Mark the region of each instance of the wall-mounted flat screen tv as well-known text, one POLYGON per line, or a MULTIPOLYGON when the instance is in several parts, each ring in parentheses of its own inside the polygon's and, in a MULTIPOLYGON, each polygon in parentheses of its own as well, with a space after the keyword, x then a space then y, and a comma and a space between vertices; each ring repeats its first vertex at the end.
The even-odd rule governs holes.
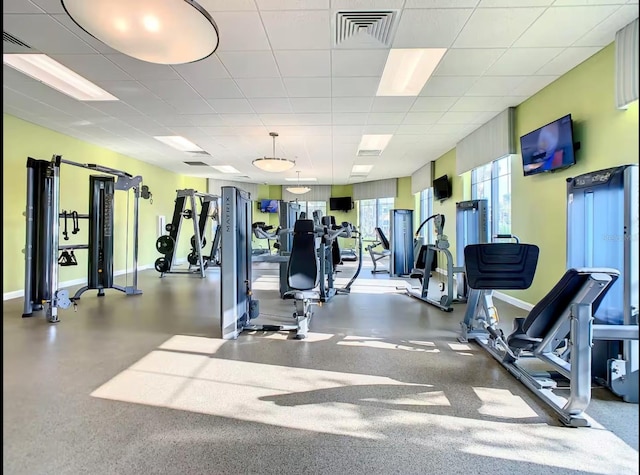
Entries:
POLYGON ((347 212, 353 209, 353 201, 351 197, 331 197, 329 203, 329 209, 332 211, 338 211, 347 212))
POLYGON ((557 170, 569 167, 575 164, 575 153, 571 113, 520 137, 520 141, 523 164, 523 171, 525 176, 557 170))
POLYGON ((451 184, 449 180, 447 174, 433 180, 433 188, 434 198, 437 200, 444 200, 451 197, 452 193, 451 184))
POLYGON ((278 213, 279 208, 277 200, 276 200, 263 199, 259 201, 259 208, 261 212, 268 213, 278 213))

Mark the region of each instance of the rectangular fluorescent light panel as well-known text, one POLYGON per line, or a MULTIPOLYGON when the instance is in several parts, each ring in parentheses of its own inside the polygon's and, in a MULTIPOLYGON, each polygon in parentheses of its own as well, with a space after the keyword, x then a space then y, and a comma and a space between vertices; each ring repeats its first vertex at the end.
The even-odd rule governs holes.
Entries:
POLYGON ((374 155, 380 155, 386 147, 393 136, 394 135, 388 134, 379 134, 377 135, 363 135, 360 144, 359 143, 357 154, 360 155, 373 155, 373 153, 361 153, 361 151, 380 151, 374 155))
POLYGON ((240 171, 229 165, 222 165, 220 166, 211 166, 215 169, 222 173, 235 174, 241 173, 240 172, 240 171))
POLYGON ((178 150, 188 152, 205 151, 187 139, 181 136, 154 136, 154 138, 178 150))
POLYGON ((381 96, 418 96, 418 95, 446 52, 446 48, 414 49, 390 49, 376 95, 381 96))
POLYGON ((44 54, 3 54, 3 63, 17 70, 50 87, 81 101, 116 101, 119 99, 73 71, 44 54))
POLYGON ((369 173, 373 167, 373 165, 354 165, 352 169, 352 173, 354 174, 369 173))
POLYGON ((297 182, 297 181, 304 182, 313 182, 317 181, 317 178, 312 177, 310 178, 294 178, 289 177, 285 178, 286 181, 297 182))

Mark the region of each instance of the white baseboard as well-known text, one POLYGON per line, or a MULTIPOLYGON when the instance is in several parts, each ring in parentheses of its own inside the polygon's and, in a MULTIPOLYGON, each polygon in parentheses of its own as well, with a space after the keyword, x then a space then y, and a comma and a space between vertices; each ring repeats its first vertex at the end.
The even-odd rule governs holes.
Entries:
MULTIPOLYGON (((71 287, 79 285, 85 285, 87 282, 87 278, 81 278, 65 281, 59 282, 59 288, 64 288, 71 287)), ((19 289, 19 290, 3 293, 3 301, 18 298, 24 297, 24 289, 19 289)), ((148 264, 146 265, 138 266, 138 271, 140 271, 154 268, 154 264, 148 264)), ((123 275, 128 271, 125 270, 118 270, 114 272, 114 277, 118 276, 123 275)))
POLYGON ((534 305, 527 302, 514 297, 508 295, 498 291, 494 291, 492 296, 498 299, 529 312, 533 309, 534 305))

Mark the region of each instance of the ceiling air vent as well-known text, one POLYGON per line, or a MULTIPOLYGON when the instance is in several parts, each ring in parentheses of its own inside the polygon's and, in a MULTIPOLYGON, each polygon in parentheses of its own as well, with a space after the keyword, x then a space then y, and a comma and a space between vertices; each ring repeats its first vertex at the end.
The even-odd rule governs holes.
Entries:
POLYGON ((357 155, 358 156, 380 156, 382 152, 382 150, 378 150, 374 149, 370 150, 364 149, 358 150, 357 155))
POLYGON ((18 46, 22 48, 31 49, 31 47, 16 37, 7 32, 3 31, 3 43, 9 43, 13 45, 18 46))
POLYGON ((184 163, 190 166, 204 166, 209 167, 210 165, 206 163, 197 161, 185 161, 184 163))
POLYGON ((202 150, 198 151, 189 151, 188 153, 195 155, 200 155, 211 156, 209 152, 202 150))
POLYGON ((393 10, 386 10, 382 11, 340 11, 336 13, 335 22, 335 44, 336 46, 346 42, 363 46, 368 42, 380 46, 380 43, 385 46, 390 47, 397 23, 398 12, 393 10))

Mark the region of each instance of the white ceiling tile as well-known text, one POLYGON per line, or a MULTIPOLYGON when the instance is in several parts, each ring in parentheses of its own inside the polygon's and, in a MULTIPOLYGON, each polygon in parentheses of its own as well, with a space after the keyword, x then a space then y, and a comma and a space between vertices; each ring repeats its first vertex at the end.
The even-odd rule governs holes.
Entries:
POLYGON ((416 99, 415 97, 375 97, 371 108, 371 112, 408 112, 416 99))
POLYGON ((139 115, 141 112, 121 101, 89 101, 88 105, 93 108, 106 114, 114 117, 130 115, 139 115))
POLYGON ((639 9, 637 1, 635 5, 625 5, 621 7, 615 12, 593 28, 574 43, 572 46, 592 46, 603 47, 609 44, 615 40, 615 33, 639 16, 639 9))
POLYGON ((206 138, 207 134, 197 127, 191 127, 172 126, 168 127, 175 135, 179 135, 193 141, 198 145, 200 145, 199 140, 206 138))
POLYGON ((259 114, 259 117, 263 124, 268 127, 276 126, 291 125, 291 126, 300 125, 296 114, 259 114))
POLYGON ((474 49, 449 49, 434 72, 434 76, 480 76, 497 60, 502 56, 506 49, 499 48, 485 49, 476 48, 474 49))
POLYGON ((260 10, 296 10, 309 9, 313 10, 320 9, 328 9, 330 5, 330 0, 256 0, 256 4, 260 10))
POLYGON ((368 11, 380 9, 398 9, 402 8, 405 0, 331 0, 331 8, 334 10, 364 10, 368 11))
POLYGON ((123 54, 107 54, 106 57, 112 62, 129 74, 132 77, 138 80, 163 80, 180 79, 180 76, 173 70, 171 66, 165 65, 155 64, 139 60, 123 54))
POLYGON ((409 125, 424 125, 435 124, 443 116, 443 112, 408 112, 402 123, 402 124, 409 125))
POLYGON ((304 126, 309 125, 332 125, 332 118, 330 113, 297 113, 296 116, 297 123, 304 126))
POLYGON ((472 13, 474 9, 414 9, 402 14, 393 43, 393 48, 449 48, 460 32, 472 13))
POLYGON ((438 76, 432 76, 427 82, 420 94, 420 96, 462 96, 467 92, 478 79, 478 77, 474 76, 444 77, 438 76))
POLYGON ((544 12, 545 8, 493 8, 491 9, 476 9, 460 34, 455 41, 454 48, 498 48, 511 46, 514 41, 544 12))
POLYGON ((77 25, 65 11, 62 8, 61 2, 57 0, 47 0, 47 3, 56 4, 54 8, 59 6, 62 11, 51 16, 60 24, 63 25, 66 29, 86 43, 94 50, 104 54, 118 54, 119 52, 113 49, 104 43, 89 34, 77 25))
POLYGON ((221 126, 225 125, 222 119, 219 114, 207 113, 200 113, 198 114, 184 114, 185 118, 193 125, 198 127, 211 126, 221 126))
POLYGON ((555 0, 554 6, 579 6, 602 5, 621 5, 627 3, 627 0, 555 0))
POLYGON ((247 98, 274 97, 287 97, 281 78, 257 78, 253 79, 249 78, 243 78, 236 81, 238 86, 247 98))
POLYGON ((257 114, 219 114, 224 124, 230 126, 259 126, 264 125, 257 114))
POLYGON ((72 33, 50 16, 43 14, 3 14, 3 30, 11 34, 38 51, 48 54, 92 54, 96 52, 93 48, 72 33))
POLYGON ((119 81, 107 81, 95 80, 95 84, 112 94, 121 100, 127 102, 131 99, 138 101, 138 102, 147 99, 157 99, 159 98, 138 81, 131 80, 119 81))
POLYGON ((486 75, 491 76, 528 75, 534 74, 539 68, 550 61, 562 52, 563 48, 511 48, 486 71, 486 75))
POLYGON ((315 10, 313 11, 272 11, 262 12, 261 16, 265 26, 271 46, 274 50, 295 49, 328 49, 331 45, 331 36, 330 15, 328 10, 315 10))
POLYGON ((568 47, 613 13, 618 7, 612 6, 568 7, 554 7, 546 10, 530 28, 514 43, 514 47, 568 47))
POLYGON ((331 74, 331 58, 329 50, 289 51, 274 51, 279 70, 282 77, 329 77, 331 74))
POLYGON ((179 114, 211 114, 215 112, 213 108, 203 99, 187 99, 173 100, 167 99, 167 103, 173 107, 179 114))
POLYGON ((151 99, 147 98, 139 99, 132 98, 127 100, 127 103, 138 110, 154 117, 157 115, 171 116, 176 114, 175 109, 166 102, 160 99, 151 99))
POLYGON ((397 129, 399 125, 397 124, 366 124, 363 129, 363 134, 370 134, 375 135, 382 134, 380 135, 389 134, 394 134, 397 129))
POLYGON ((68 68, 82 76, 92 81, 103 80, 129 80, 133 79, 130 75, 100 54, 93 54, 89 55, 83 54, 72 54, 68 55, 49 55, 54 59, 68 68))
POLYGON ((427 132, 429 126, 414 124, 402 124, 397 127, 396 134, 401 135, 410 135, 423 134, 427 132))
POLYGON ((505 7, 509 8, 530 7, 545 7, 550 5, 554 3, 554 0, 480 0, 477 8, 486 8, 505 7))
POLYGON ((317 113, 331 112, 332 108, 331 98, 293 98, 289 99, 294 113, 308 113, 319 112, 317 113))
POLYGON ((31 2, 22 0, 3 0, 3 14, 27 14, 29 13, 42 14, 43 10, 31 2))
POLYGON ((356 125, 352 126, 346 125, 334 125, 332 128, 332 136, 347 136, 358 135, 358 136, 362 135, 363 127, 362 125, 356 125))
POLYGON ((358 125, 362 126, 366 122, 368 114, 366 113, 360 113, 342 112, 338 113, 334 112, 332 115, 332 123, 335 125, 358 125))
POLYGON ((509 91, 509 95, 531 96, 533 95, 548 85, 556 80, 559 76, 529 76, 531 77, 526 77, 524 81, 509 91))
POLYGON ((456 97, 417 97, 411 108, 411 112, 443 112, 449 110, 451 106, 455 103, 458 98, 456 97))
POLYGON ((187 81, 204 99, 230 99, 241 98, 244 96, 233 79, 218 79, 196 78, 192 78, 187 81))
POLYGON ((527 77, 525 76, 483 76, 476 81, 468 90, 465 94, 471 96, 501 96, 510 94, 517 87, 524 82, 527 77))
POLYGON ((332 112, 370 112, 374 97, 335 97, 331 99, 332 105, 332 112))
POLYGON ((269 51, 264 51, 246 52, 221 52, 218 55, 222 63, 229 72, 233 78, 265 78, 280 77, 280 76, 273 54, 269 51))
POLYGON ((536 71, 536 75, 550 75, 559 76, 572 69, 593 55, 601 49, 598 47, 572 47, 566 49, 553 59, 536 71))
POLYGON ((166 127, 187 126, 193 125, 185 116, 174 113, 172 114, 167 114, 162 113, 158 114, 154 114, 153 117, 155 121, 162 125, 166 127))
POLYGON ((288 98, 255 98, 248 100, 256 113, 292 113, 293 110, 288 98))
POLYGON ((255 112, 251 106, 248 100, 243 98, 241 99, 208 99, 207 102, 213 107, 216 112, 221 113, 251 113, 255 112))
POLYGON ((201 127, 199 128, 212 137, 229 136, 236 136, 241 134, 239 127, 215 126, 211 127, 201 127))
MULTIPOLYGON (((253 11, 257 9, 257 7, 254 0, 235 0, 231 1, 227 0, 198 0, 198 3, 210 13, 225 11, 253 11)), ((217 14, 212 16, 216 21, 217 14)))
POLYGON ((420 8, 475 8, 479 0, 406 0, 404 7, 407 9, 420 8))
POLYGON ((385 65, 388 54, 388 50, 336 50, 332 50, 331 71, 333 77, 354 77, 381 76, 385 65))
POLYGON ((284 78, 283 80, 289 97, 331 97, 331 78, 284 78))
POLYGON ((445 113, 438 121, 438 124, 483 124, 492 117, 496 115, 496 112, 454 112, 450 111, 445 113))
POLYGON ((225 69, 217 55, 213 54, 201 60, 195 62, 171 66, 180 76, 186 79, 195 78, 228 78, 229 74, 225 69))
POLYGON ((501 111, 505 108, 502 104, 501 98, 489 97, 463 96, 449 110, 453 112, 470 112, 493 111, 501 111))
POLYGON ((406 114, 404 113, 376 113, 372 112, 368 114, 366 123, 369 125, 378 125, 399 124, 402 122, 406 114))
POLYGON ((141 80, 140 82, 160 98, 167 100, 179 100, 198 99, 199 95, 189 84, 182 80, 141 80))
POLYGON ((270 50, 269 44, 260 16, 257 12, 249 12, 226 11, 216 13, 214 19, 218 27, 220 41, 217 53, 224 51, 253 51, 270 50))
POLYGON ((374 96, 376 93, 380 79, 379 77, 360 77, 356 78, 332 78, 332 93, 333 97, 338 97, 345 96, 349 97, 358 96, 374 96))

